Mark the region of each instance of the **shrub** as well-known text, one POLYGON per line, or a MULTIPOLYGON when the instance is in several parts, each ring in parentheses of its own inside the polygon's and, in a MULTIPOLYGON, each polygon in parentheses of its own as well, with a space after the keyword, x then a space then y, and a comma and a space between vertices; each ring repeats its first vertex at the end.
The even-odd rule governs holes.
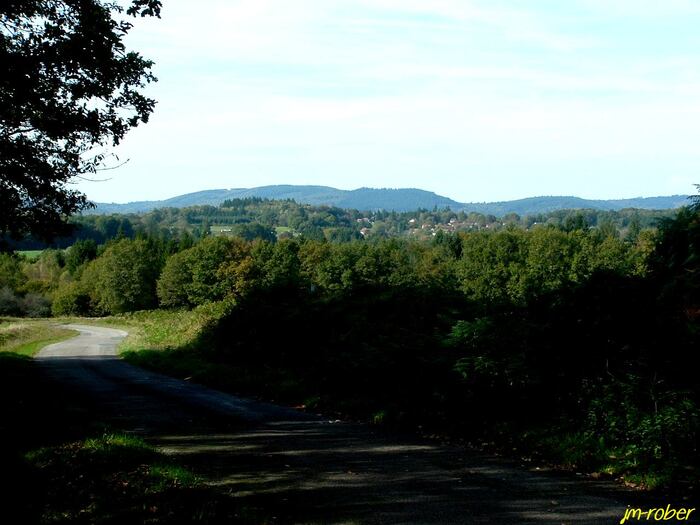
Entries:
POLYGON ((7 286, 0 288, 0 315, 8 315, 13 316, 18 315, 21 313, 19 301, 13 290, 7 286))
POLYGON ((19 300, 19 306, 22 314, 28 317, 48 317, 51 313, 51 302, 48 298, 41 294, 33 293, 27 293, 23 298, 19 300))
POLYGON ((73 282, 64 284, 55 292, 51 309, 54 316, 69 316, 73 315, 84 316, 95 314, 89 291, 80 283, 73 282))

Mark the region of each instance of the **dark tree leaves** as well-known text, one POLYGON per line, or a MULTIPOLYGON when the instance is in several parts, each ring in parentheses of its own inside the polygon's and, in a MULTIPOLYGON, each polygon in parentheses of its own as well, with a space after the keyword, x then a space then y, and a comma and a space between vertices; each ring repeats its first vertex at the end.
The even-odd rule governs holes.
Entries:
POLYGON ((126 12, 118 3, 99 0, 4 0, 0 5, 0 144, 0 235, 16 238, 29 234, 48 240, 68 232, 66 217, 90 206, 85 196, 71 187, 76 178, 94 173, 103 165, 108 147, 119 144, 129 129, 148 120, 156 102, 140 93, 146 84, 156 80, 151 71, 152 62, 125 48, 123 40, 132 26, 128 16, 159 16, 160 0, 134 0, 126 12))

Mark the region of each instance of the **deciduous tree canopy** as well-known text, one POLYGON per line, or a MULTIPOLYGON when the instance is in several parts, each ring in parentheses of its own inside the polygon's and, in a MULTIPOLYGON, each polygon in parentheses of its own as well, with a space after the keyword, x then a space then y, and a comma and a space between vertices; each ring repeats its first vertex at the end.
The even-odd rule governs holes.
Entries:
POLYGON ((129 17, 144 16, 159 16, 160 0, 134 0, 126 11, 118 3, 100 0, 5 0, 0 5, 0 63, 3 71, 0 77, 0 233, 17 238, 29 233, 46 239, 67 231, 65 217, 89 206, 85 196, 69 186, 75 178, 93 173, 103 165, 110 147, 118 144, 130 128, 147 121, 156 103, 140 91, 156 78, 151 73, 152 62, 137 53, 126 49, 123 39, 132 27, 129 17))

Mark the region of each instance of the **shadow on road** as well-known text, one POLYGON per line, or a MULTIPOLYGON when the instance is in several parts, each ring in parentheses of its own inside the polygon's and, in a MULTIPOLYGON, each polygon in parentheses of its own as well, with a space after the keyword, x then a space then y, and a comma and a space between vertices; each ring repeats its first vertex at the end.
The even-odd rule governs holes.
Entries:
POLYGON ((87 399, 94 415, 114 427, 139 434, 184 465, 203 476, 209 484, 245 508, 261 509, 278 523, 541 523, 600 524, 619 523, 624 511, 640 495, 603 482, 585 481, 572 476, 530 471, 497 458, 474 454, 462 449, 412 437, 398 437, 366 425, 333 422, 285 408, 236 397, 133 367, 112 356, 75 357, 65 358, 55 356, 38 361, 49 377, 87 399))

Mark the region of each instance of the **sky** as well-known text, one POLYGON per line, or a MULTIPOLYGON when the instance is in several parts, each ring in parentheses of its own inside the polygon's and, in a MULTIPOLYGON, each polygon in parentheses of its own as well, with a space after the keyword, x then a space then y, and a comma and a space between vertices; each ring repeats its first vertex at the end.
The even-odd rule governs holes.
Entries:
POLYGON ((77 187, 99 203, 153 200, 206 189, 253 187, 274 184, 315 184, 347 189, 362 187, 418 187, 464 202, 500 201, 540 195, 574 195, 586 198, 613 198, 696 193, 693 184, 700 181, 700 3, 696 0, 205 0, 165 0, 161 19, 138 19, 126 45, 155 62, 154 71, 159 80, 146 90, 158 103, 149 123, 132 130, 115 152, 123 166, 96 174, 103 182, 80 182, 77 187))

